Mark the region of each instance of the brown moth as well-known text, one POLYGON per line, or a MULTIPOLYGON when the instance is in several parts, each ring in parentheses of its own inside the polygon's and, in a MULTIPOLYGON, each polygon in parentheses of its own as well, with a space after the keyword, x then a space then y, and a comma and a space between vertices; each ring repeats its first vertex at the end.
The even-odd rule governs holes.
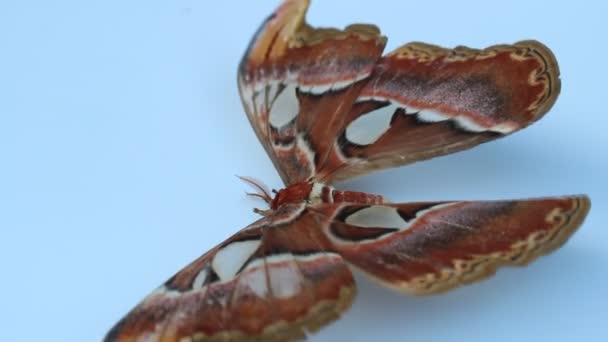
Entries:
POLYGON ((552 106, 561 90, 557 62, 549 49, 537 41, 525 41, 478 50, 464 47, 449 49, 421 43, 409 43, 383 56, 386 39, 375 26, 358 24, 341 29, 311 27, 303 20, 310 0, 286 0, 262 25, 248 47, 238 70, 238 86, 248 119, 287 187, 273 195, 252 179, 244 179, 259 189, 258 195, 269 203, 270 209, 260 212, 265 217, 246 227, 181 270, 143 300, 110 330, 104 341, 290 341, 305 338, 306 334, 338 318, 351 304, 357 291, 349 265, 360 270, 387 287, 417 295, 433 294, 488 277, 503 265, 524 265, 561 246, 583 222, 591 203, 585 195, 516 200, 388 203, 382 196, 334 189, 331 184, 375 171, 460 151, 517 131, 540 119, 552 106))

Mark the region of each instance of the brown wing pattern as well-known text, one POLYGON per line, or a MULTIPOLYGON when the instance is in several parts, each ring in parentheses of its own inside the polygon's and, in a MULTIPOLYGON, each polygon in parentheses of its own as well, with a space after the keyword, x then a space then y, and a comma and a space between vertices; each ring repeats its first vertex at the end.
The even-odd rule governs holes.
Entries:
MULTIPOLYGON (((415 294, 431 294, 485 278, 504 265, 523 265, 561 246, 582 223, 591 204, 585 195, 508 201, 434 202, 372 205, 307 201, 275 207, 261 220, 244 229, 187 266, 142 301, 111 329, 103 341, 293 341, 337 318, 352 302, 356 289, 347 262, 389 287, 415 294)), ((539 42, 527 41, 478 50, 462 47, 447 49, 421 43, 409 43, 382 58, 386 40, 374 25, 351 25, 342 30, 310 27, 304 20, 310 0, 287 0, 264 22, 245 53, 238 72, 239 91, 250 122, 285 183, 314 182, 314 186, 333 183, 384 168, 398 166, 462 150, 513 133, 539 119, 554 103, 560 91, 559 71, 553 54, 539 42)))
POLYGON ((335 138, 344 125, 344 113, 354 101, 364 84, 361 80, 367 78, 371 73, 384 48, 385 40, 374 25, 353 25, 341 30, 325 28, 316 30, 304 22, 304 17, 309 4, 308 0, 287 0, 262 25, 246 52, 239 69, 238 85, 247 115, 260 141, 273 161, 284 182, 290 184, 307 180, 316 174, 316 163, 325 158, 332 146, 324 143, 335 138))
POLYGON ((104 341, 167 341, 289 341, 304 338, 306 332, 314 331, 336 318, 349 307, 356 290, 352 275, 342 258, 337 254, 325 251, 327 241, 320 233, 303 224, 311 222, 305 213, 292 223, 280 223, 300 211, 293 207, 283 207, 275 214, 263 219, 233 236, 186 267, 147 297, 111 329, 104 341))
POLYGON ((386 286, 417 295, 437 293, 490 276, 502 265, 524 265, 562 245, 582 223, 590 207, 590 200, 585 196, 570 196, 522 200, 462 202, 438 202, 391 204, 380 206, 347 205, 338 210, 331 224, 327 228, 327 233, 334 245, 333 250, 350 263, 386 286))
POLYGON ((364 174, 379 169, 398 166, 463 150, 487 141, 502 137, 525 127, 542 117, 554 103, 560 91, 559 73, 556 60, 548 48, 536 41, 523 41, 512 45, 500 45, 478 50, 462 47, 447 49, 421 43, 410 43, 385 56, 379 61, 348 115, 349 124, 340 135, 336 155, 319 168, 317 177, 322 181, 333 182, 364 174))
POLYGON ((241 63, 238 79, 241 96, 250 122, 286 184, 313 179, 329 184, 388 167, 394 167, 462 150, 512 133, 539 119, 554 103, 559 93, 560 85, 557 62, 548 48, 536 41, 524 41, 511 45, 499 45, 480 50, 463 47, 448 49, 421 43, 409 43, 381 58, 385 39, 373 25, 352 25, 342 30, 312 28, 303 20, 310 1, 304 0, 288 0, 266 20, 252 41, 241 63))

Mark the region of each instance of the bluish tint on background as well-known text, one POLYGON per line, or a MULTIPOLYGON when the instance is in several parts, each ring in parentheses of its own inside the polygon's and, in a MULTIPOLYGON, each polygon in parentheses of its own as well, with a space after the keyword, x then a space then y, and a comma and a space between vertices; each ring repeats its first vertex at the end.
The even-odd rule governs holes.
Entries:
MULTIPOLYGON (((238 1, 61 1, 1 2, 0 7, 0 324, 0 341, 99 341, 106 330, 141 298, 184 265, 256 218, 250 209, 264 205, 244 196, 245 187, 234 175, 256 176, 274 187, 281 187, 280 180, 245 118, 236 87, 236 66, 257 25, 273 10, 278 0, 238 1)), ((594 204, 582 230, 562 249, 524 269, 507 269, 490 280, 436 297, 413 298, 396 294, 358 276, 359 298, 344 318, 316 335, 312 341, 604 341, 608 304, 608 245, 607 126, 606 89, 608 49, 605 42, 607 4, 599 1, 459 1, 315 0, 309 13, 312 24, 341 26, 361 20, 378 24, 389 37, 388 51, 412 39, 451 47, 460 44, 478 47, 536 37, 556 53, 562 72, 563 91, 553 110, 542 121, 510 137, 461 153, 350 181, 344 187, 383 194, 394 201, 460 199, 493 199, 588 193, 594 204)))

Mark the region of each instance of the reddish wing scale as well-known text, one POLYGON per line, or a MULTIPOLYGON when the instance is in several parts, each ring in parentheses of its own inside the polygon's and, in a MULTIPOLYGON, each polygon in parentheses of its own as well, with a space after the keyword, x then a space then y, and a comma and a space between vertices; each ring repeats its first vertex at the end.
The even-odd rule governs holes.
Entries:
MULTIPOLYGON (((375 206, 343 203, 283 205, 190 264, 145 299, 110 331, 105 341, 286 341, 298 339, 337 317, 352 302, 356 286, 345 262, 354 265, 385 285, 416 294, 435 293, 488 276, 502 265, 522 265, 562 245, 581 223, 591 205, 585 196, 515 201, 390 204, 375 206)), ((408 44, 382 58, 385 40, 374 25, 352 25, 343 30, 311 28, 304 20, 309 0, 288 0, 264 23, 250 45, 239 69, 239 89, 250 123, 287 185, 313 179, 327 184, 383 168, 397 166, 461 150, 509 134, 539 119, 553 104, 559 92, 558 67, 550 51, 540 43, 529 41, 477 50, 461 47, 450 50, 420 43, 408 44)))
POLYGON ((267 217, 238 233, 185 268, 145 299, 111 330, 104 341, 182 341, 185 337, 197 341, 289 341, 304 338, 306 331, 313 331, 337 318, 352 302, 356 288, 345 261, 358 268, 388 287, 416 294, 431 294, 487 277, 501 265, 522 265, 561 246, 581 224, 590 206, 588 198, 580 196, 512 201, 464 202, 430 202, 366 206, 344 203, 313 205, 284 205, 267 217))
POLYGON ((104 341, 270 341, 288 341, 303 338, 306 331, 313 331, 337 317, 350 305, 355 293, 354 281, 351 273, 340 256, 328 251, 328 239, 316 227, 315 217, 303 212, 302 205, 282 207, 268 216, 246 228, 190 264, 147 297, 126 316, 109 332, 104 341))
POLYGON ((388 287, 416 295, 430 294, 445 291, 457 286, 482 279, 495 273, 497 268, 504 265, 524 265, 550 252, 564 244, 582 223, 590 207, 590 200, 585 196, 571 196, 522 200, 500 201, 428 202, 418 203, 392 204, 369 207, 349 204, 338 212, 328 231, 334 246, 333 252, 339 253, 345 260, 388 287), (375 218, 378 222, 387 221, 394 225, 392 229, 387 229, 386 225, 359 227, 352 222, 373 222, 375 218), (353 218, 353 212, 361 216, 348 222, 348 217, 353 218), (396 230, 397 223, 402 225, 396 230))
POLYGON ((271 158, 285 183, 292 184, 310 179, 316 175, 316 164, 328 154, 333 147, 332 143, 345 125, 345 112, 356 99, 364 84, 353 80, 365 79, 371 74, 382 52, 386 40, 374 25, 352 25, 341 31, 334 29, 314 29, 303 21, 310 1, 287 0, 264 23, 250 44, 240 65, 238 79, 240 93, 248 117, 260 141, 271 158))
POLYGON ((537 41, 523 41, 512 45, 498 45, 481 50, 459 47, 451 50, 421 43, 410 43, 394 51, 379 61, 347 116, 345 128, 338 140, 338 146, 324 164, 318 166, 318 180, 329 182, 334 182, 365 174, 372 171, 406 164, 467 149, 476 145, 505 136, 527 126, 542 117, 553 105, 559 93, 560 85, 557 63, 551 51, 537 41), (380 126, 375 132, 367 132, 373 119, 380 126))
POLYGON ((479 50, 462 47, 447 49, 421 43, 410 43, 385 56, 381 56, 386 40, 374 25, 351 25, 343 30, 311 28, 304 20, 309 0, 288 0, 264 23, 252 41, 242 61, 238 76, 240 93, 250 122, 287 186, 312 178, 327 184, 357 176, 379 169, 398 166, 462 150, 512 133, 539 119, 555 102, 560 90, 559 72, 554 56, 544 45, 535 41, 525 41, 510 45, 501 45, 479 50))

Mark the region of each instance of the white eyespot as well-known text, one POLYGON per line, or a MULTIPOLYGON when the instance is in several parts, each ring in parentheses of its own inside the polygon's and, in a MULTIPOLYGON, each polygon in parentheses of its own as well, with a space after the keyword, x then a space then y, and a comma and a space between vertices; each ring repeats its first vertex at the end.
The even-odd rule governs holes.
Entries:
POLYGON ((390 102, 397 107, 404 109, 406 115, 416 115, 416 118, 421 121, 431 123, 440 122, 450 120, 456 124, 460 128, 467 131, 476 133, 489 131, 504 134, 508 134, 518 129, 518 125, 513 122, 503 122, 490 127, 485 126, 478 123, 475 120, 464 114, 458 115, 451 115, 428 109, 422 109, 411 107, 399 102, 379 96, 361 96, 357 98, 356 103, 360 103, 369 101, 386 102, 390 102))
POLYGON ((320 95, 326 92, 331 90, 331 85, 329 82, 328 84, 311 86, 301 86, 300 89, 302 92, 309 93, 315 95, 320 95))
POLYGON ((299 102, 296 93, 296 88, 294 84, 288 84, 279 94, 272 104, 269 115, 269 124, 276 128, 282 128, 293 120, 299 114, 299 102))
POLYGON ((265 258, 268 273, 268 277, 273 295, 278 298, 289 298, 299 293, 302 287, 302 276, 300 272, 294 255, 288 253, 284 254, 281 254, 269 256, 265 258))
POLYGON ((358 145, 369 145, 375 142, 385 133, 390 129, 390 122, 395 112, 399 107, 391 103, 391 104, 365 114, 359 117, 347 126, 345 134, 348 141, 358 145))
POLYGON ((510 123, 502 123, 496 125, 489 129, 491 130, 491 131, 503 134, 508 134, 516 130, 517 128, 516 124, 510 123))
POLYGON ((298 294, 301 290, 302 286, 302 279, 298 269, 298 267, 295 260, 289 263, 269 267, 269 272, 270 286, 275 297, 280 298, 288 298, 298 294))
POLYGON ((293 292, 289 296, 294 295, 293 291, 298 291, 294 288, 293 281, 300 278, 299 274, 293 274, 286 275, 285 272, 281 272, 283 265, 294 264, 294 256, 289 253, 283 253, 259 258, 251 261, 243 271, 238 285, 241 286, 259 297, 265 297, 269 292, 269 284, 272 289, 273 295, 282 298, 279 296, 287 296, 289 291, 293 292), (283 285, 276 283, 281 281, 287 282, 283 285), (296 279, 284 279, 287 277, 293 277, 296 279))
POLYGON ((516 125, 509 123, 501 123, 489 128, 478 123, 471 118, 463 115, 454 117, 434 111, 428 110, 421 110, 417 112, 417 116, 420 121, 432 123, 450 120, 456 124, 460 128, 466 131, 477 133, 490 131, 505 134, 511 133, 512 131, 516 130, 516 125))
POLYGON ((411 109, 420 121, 432 123, 430 122, 439 122, 444 121, 450 119, 450 117, 444 114, 435 111, 427 110, 420 110, 416 112, 416 110, 415 109, 411 109))
POLYGON ((240 287, 239 292, 249 292, 259 297, 266 297, 272 290, 272 295, 277 298, 287 298, 295 296, 302 291, 304 279, 297 262, 311 262, 321 259, 331 259, 336 258, 341 260, 340 256, 336 254, 324 252, 320 252, 302 256, 289 253, 278 254, 256 259, 249 263, 242 273, 238 285, 240 287))
POLYGON ((213 258, 212 265, 213 268, 217 274, 221 281, 227 281, 233 279, 237 272, 258 248, 261 244, 261 240, 249 240, 247 241, 242 241, 234 242, 220 249, 213 258))
POLYGON ((166 285, 162 285, 149 294, 147 298, 150 297, 158 296, 159 295, 167 297, 178 297, 182 295, 183 293, 177 290, 167 288, 167 286, 166 285))
POLYGON ((273 81, 268 84, 265 90, 266 92, 266 97, 270 103, 266 103, 266 106, 269 107, 271 106, 271 102, 275 99, 280 88, 281 83, 276 81, 273 81))
POLYGON ((478 124, 470 118, 462 116, 463 117, 458 117, 454 118, 454 122, 458 125, 457 126, 467 131, 472 132, 481 132, 489 130, 485 127, 478 124))
POLYGON ((207 267, 205 267, 199 272, 193 281, 192 285, 192 289, 194 290, 202 288, 206 280, 208 275, 208 271, 207 267))
POLYGON ((257 267, 253 268, 249 265, 246 269, 242 274, 238 284, 239 288, 240 286, 239 292, 245 290, 252 293, 256 296, 262 298, 266 297, 269 292, 268 287, 267 275, 264 269, 263 264, 262 264, 257 267))
POLYGON ((321 95, 329 91, 339 91, 345 89, 350 86, 361 80, 366 78, 370 75, 371 71, 365 71, 355 76, 354 78, 339 80, 332 83, 328 83, 312 85, 300 85, 300 91, 311 94, 316 95, 321 95))
POLYGON ((409 225, 399 214, 396 208, 385 206, 370 206, 370 207, 360 210, 348 216, 345 221, 347 224, 359 227, 377 227, 385 228, 404 229, 409 225))
POLYGON ((363 74, 365 75, 361 75, 357 76, 355 79, 341 80, 343 81, 337 81, 331 85, 331 90, 334 91, 338 91, 346 88, 355 83, 361 79, 365 78, 369 75, 367 74, 363 74))

